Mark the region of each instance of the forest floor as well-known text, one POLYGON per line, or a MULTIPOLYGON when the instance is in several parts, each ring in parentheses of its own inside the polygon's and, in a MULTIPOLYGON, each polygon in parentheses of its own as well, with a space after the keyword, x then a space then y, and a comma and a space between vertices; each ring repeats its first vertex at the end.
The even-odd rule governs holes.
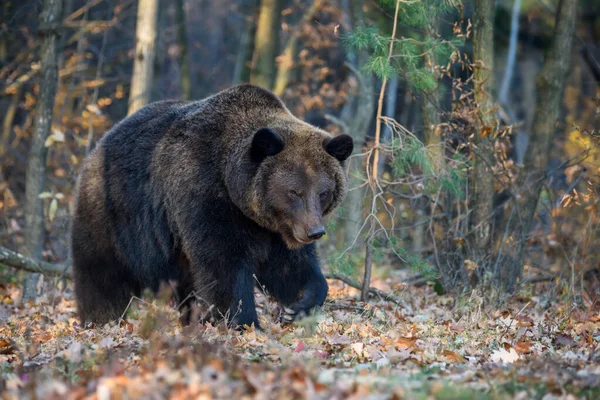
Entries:
POLYGON ((133 309, 122 323, 87 329, 78 326, 71 289, 50 291, 34 304, 16 304, 20 294, 16 285, 0 286, 0 399, 37 398, 41 399, 198 398, 352 398, 356 399, 419 398, 430 399, 495 398, 600 398, 600 310, 582 311, 574 308, 571 302, 549 301, 543 287, 526 289, 500 309, 485 306, 477 295, 457 301, 451 297, 437 295, 431 287, 394 287, 381 280, 374 283, 382 289, 392 290, 407 302, 401 306, 379 299, 364 305, 358 301, 358 292, 338 281, 330 280, 330 295, 322 312, 297 323, 285 326, 275 323, 279 307, 259 295, 261 319, 265 332, 250 330, 242 334, 215 325, 180 327, 176 310, 157 301, 132 300, 133 309))

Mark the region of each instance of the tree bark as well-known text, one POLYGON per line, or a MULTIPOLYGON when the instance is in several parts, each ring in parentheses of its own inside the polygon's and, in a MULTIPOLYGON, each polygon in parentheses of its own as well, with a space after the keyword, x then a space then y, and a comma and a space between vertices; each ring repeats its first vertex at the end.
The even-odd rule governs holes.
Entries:
MULTIPOLYGON (((41 259, 45 234, 45 227, 43 209, 43 200, 38 197, 45 187, 47 150, 45 142, 51 130, 53 108, 58 79, 58 51, 57 46, 58 36, 58 26, 61 15, 62 0, 45 0, 41 16, 40 33, 43 38, 41 49, 41 77, 33 133, 26 174, 26 188, 24 212, 25 216, 25 249, 28 256, 33 258, 41 259)), ((37 294, 37 283, 40 278, 39 274, 31 274, 25 278, 23 289, 23 299, 28 300, 34 298, 37 294)))
POLYGON ((491 220, 493 209, 494 179, 492 168, 494 161, 493 139, 496 129, 495 124, 494 105, 492 93, 494 88, 494 34, 493 27, 495 15, 495 0, 477 0, 475 4, 473 23, 474 96, 477 107, 476 124, 473 153, 472 194, 471 208, 473 209, 471 223, 475 237, 474 245, 475 257, 480 267, 485 267, 488 258, 492 236, 492 227, 491 220))
POLYGON ((260 13, 255 37, 253 63, 250 81, 254 84, 270 90, 273 86, 276 72, 275 62, 275 58, 278 53, 281 9, 281 0, 261 0, 260 13))
POLYGON ((565 85, 572 61, 573 45, 577 15, 577 1, 561 0, 558 6, 553 40, 549 51, 536 81, 537 101, 530 143, 523 167, 519 172, 517 183, 518 197, 515 192, 512 199, 516 199, 507 228, 506 240, 502 243, 496 263, 495 278, 505 290, 512 291, 522 272, 524 251, 543 184, 546 178, 548 159, 557 123, 560 117, 560 109, 565 85))
MULTIPOLYGON (((369 61, 369 55, 366 51, 362 50, 356 53, 356 67, 348 64, 349 68, 354 72, 359 84, 359 91, 357 98, 356 111, 352 114, 353 118, 347 125, 352 128, 347 133, 353 137, 356 152, 363 152, 362 147, 375 112, 374 87, 375 80, 372 73, 361 73, 360 69, 369 61)), ((364 183, 364 169, 359 160, 354 160, 350 162, 349 177, 349 188, 355 188, 349 191, 343 206, 345 210, 344 233, 344 240, 347 245, 353 243, 359 234, 363 221, 363 204, 367 187, 356 188, 364 183)), ((352 0, 349 5, 352 19, 352 25, 359 25, 363 23, 362 0, 352 0)), ((363 241, 356 239, 356 243, 362 245, 363 241)))
POLYGON ((156 33, 158 14, 158 8, 159 0, 139 0, 138 4, 136 34, 136 44, 134 66, 131 83, 128 113, 130 115, 151 101, 151 89, 153 81, 153 71, 155 51, 156 33))
POLYGON ((177 36, 179 44, 180 74, 181 94, 182 100, 190 100, 192 96, 191 76, 188 52, 188 41, 185 17, 184 4, 184 0, 176 0, 175 4, 176 10, 177 32, 177 36))

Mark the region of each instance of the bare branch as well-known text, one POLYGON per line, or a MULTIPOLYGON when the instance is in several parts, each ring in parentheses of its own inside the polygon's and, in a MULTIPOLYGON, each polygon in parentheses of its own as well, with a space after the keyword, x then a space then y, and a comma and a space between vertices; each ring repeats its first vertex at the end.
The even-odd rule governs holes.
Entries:
POLYGON ((21 254, 0 246, 0 265, 1 265, 35 273, 40 273, 51 276, 65 276, 71 278, 72 276, 72 272, 69 265, 46 263, 48 262, 34 260, 21 254))
MULTIPOLYGON (((373 295, 379 297, 384 300, 389 301, 401 306, 406 309, 410 311, 410 307, 399 297, 379 289, 371 287, 369 287, 368 292, 373 295)), ((350 278, 343 275, 334 273, 335 274, 327 274, 325 277, 328 279, 332 279, 339 280, 343 282, 349 286, 359 290, 363 290, 363 285, 356 282, 350 278)))

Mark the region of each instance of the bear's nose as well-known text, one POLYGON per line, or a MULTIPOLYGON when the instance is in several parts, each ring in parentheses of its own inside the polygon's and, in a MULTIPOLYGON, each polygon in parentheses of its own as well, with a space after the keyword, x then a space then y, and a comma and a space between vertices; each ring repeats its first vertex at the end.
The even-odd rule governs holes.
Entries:
POLYGON ((307 235, 309 239, 314 240, 316 240, 320 238, 326 234, 326 232, 323 226, 319 226, 312 228, 309 230, 307 235))

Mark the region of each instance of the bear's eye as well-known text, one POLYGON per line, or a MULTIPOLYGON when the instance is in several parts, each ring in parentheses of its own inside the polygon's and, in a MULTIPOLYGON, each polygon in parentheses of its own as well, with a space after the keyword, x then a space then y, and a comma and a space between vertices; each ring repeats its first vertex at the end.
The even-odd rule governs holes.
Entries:
POLYGON ((289 193, 290 197, 299 197, 297 198, 301 197, 301 194, 298 192, 294 190, 290 190, 289 193))
POLYGON ((320 199, 323 200, 327 199, 327 198, 329 195, 329 191, 325 191, 320 194, 320 199))

